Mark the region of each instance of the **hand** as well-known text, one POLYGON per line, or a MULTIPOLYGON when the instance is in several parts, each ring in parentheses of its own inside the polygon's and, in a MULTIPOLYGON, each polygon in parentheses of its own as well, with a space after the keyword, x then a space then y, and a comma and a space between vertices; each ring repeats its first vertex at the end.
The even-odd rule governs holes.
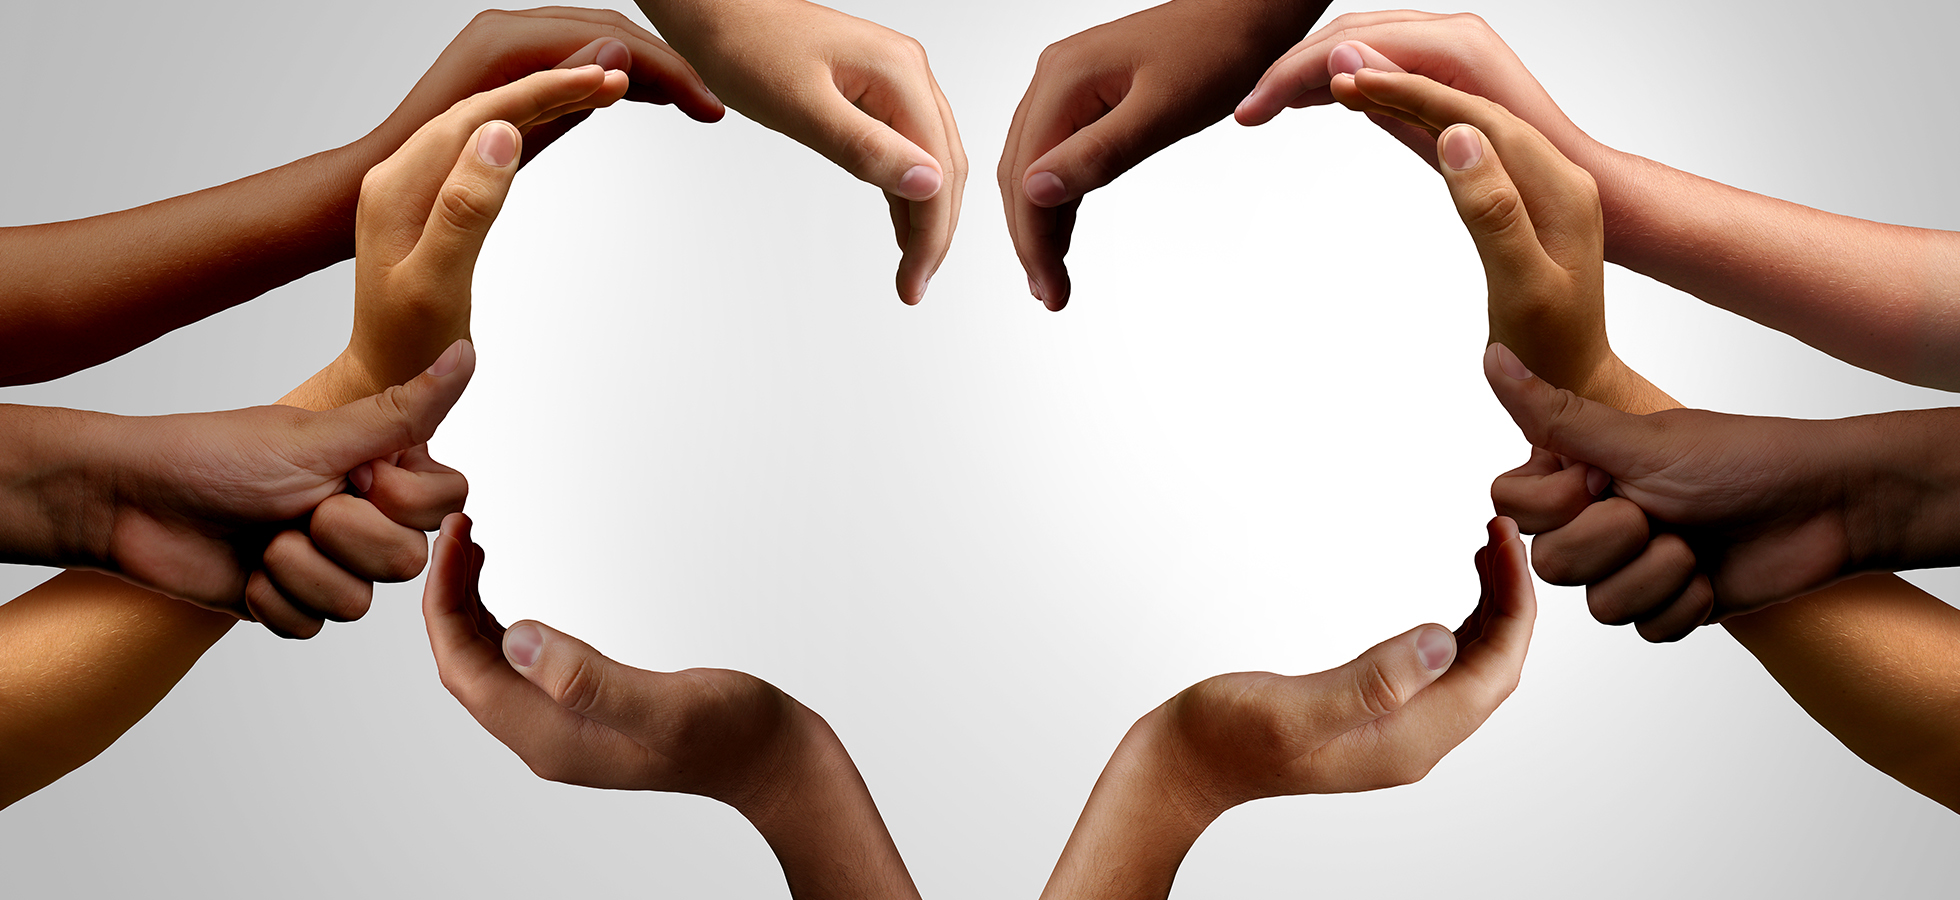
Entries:
POLYGON ((1678 640, 1702 625, 1820 589, 1861 569, 1858 560, 1878 555, 1862 548, 1860 523, 1883 518, 1857 515, 1861 497, 1874 493, 1868 473, 1874 456, 1859 432, 1872 419, 1814 421, 1736 416, 1679 408, 1637 417, 1555 388, 1537 377, 1500 343, 1486 351, 1485 374, 1498 398, 1534 446, 1531 462, 1499 478, 1491 491, 1500 513, 1517 515, 1525 530, 1539 532, 1532 555, 1538 572, 1550 583, 1588 586, 1588 604, 1595 618, 1606 624, 1636 623, 1640 635, 1653 642, 1678 640))
POLYGON ((472 274, 481 246, 506 197, 526 147, 522 133, 573 114, 613 103, 629 90, 625 73, 590 66, 541 72, 464 100, 424 125, 390 157, 369 171, 363 181, 357 219, 355 322, 347 350, 320 379, 338 378, 360 393, 373 393, 409 379, 455 340, 469 338, 472 274))
POLYGON ((1178 863, 1205 827, 1228 808, 1255 799, 1280 795, 1374 790, 1418 781, 1483 723, 1517 686, 1537 611, 1523 545, 1511 520, 1497 517, 1487 525, 1488 543, 1474 555, 1482 590, 1476 609, 1453 634, 1438 625, 1425 625, 1376 645, 1345 666, 1315 674, 1289 677, 1266 673, 1236 673, 1212 677, 1180 693, 1138 721, 1119 746, 1098 782, 1042 896, 1044 900, 1167 897, 1178 863))
POLYGON ((1611 350, 1606 332, 1603 277, 1604 245, 1600 199, 1591 175, 1562 155, 1538 130, 1492 101, 1449 88, 1422 76, 1367 69, 1334 77, 1329 90, 1349 108, 1389 117, 1424 133, 1460 215, 1476 245, 1487 275, 1490 341, 1506 344, 1549 380, 1580 395, 1611 402, 1626 397, 1640 381, 1611 350))
POLYGON ((457 342, 424 374, 404 385, 322 413, 275 405, 225 412, 142 418, 88 416, 74 427, 84 446, 109 449, 106 458, 93 461, 105 496, 84 519, 104 522, 82 557, 88 567, 101 567, 145 588, 263 623, 284 637, 310 637, 325 619, 352 620, 366 613, 374 581, 403 581, 421 572, 427 540, 416 526, 459 504, 466 487, 460 475, 429 460, 423 446, 462 393, 474 370, 475 354, 467 342, 457 342), (350 481, 369 499, 341 494, 350 481))
POLYGON ((426 584, 423 612, 442 683, 476 720, 544 779, 594 787, 693 793, 726 802, 749 819, 777 853, 793 896, 801 900, 915 900, 919 896, 850 756, 824 719, 778 689, 748 674, 716 668, 657 673, 616 663, 580 640, 527 620, 506 628, 482 606, 479 587, 485 552, 472 540, 470 518, 457 513, 444 521, 426 584))
MULTIPOLYGON (((1481 18, 1471 14, 1444 15, 1403 10, 1344 14, 1305 38, 1273 64, 1234 113, 1239 123, 1250 126, 1267 123, 1285 109, 1322 105, 1335 101, 1329 85, 1335 75, 1367 68, 1424 75, 1447 87, 1492 100, 1542 133, 1561 153, 1591 167, 1592 156, 1602 148, 1569 120, 1506 44, 1481 18)), ((1431 164, 1436 165, 1436 142, 1426 129, 1381 113, 1371 113, 1369 118, 1431 164)))
MULTIPOLYGON (((719 121, 725 110, 694 70, 666 43, 616 11, 558 7, 518 11, 487 10, 477 15, 452 41, 399 106, 368 138, 376 144, 376 158, 394 153, 413 133, 463 99, 499 88, 539 71, 597 64, 607 70, 625 71, 631 78, 626 100, 673 105, 694 119, 707 122, 719 121)), ((590 110, 576 110, 521 127, 532 157, 587 116, 590 110)))
POLYGON ((923 48, 913 39, 884 27, 802 0, 730 0, 709 4, 668 3, 663 0, 641 0, 641 7, 660 30, 699 68, 709 85, 734 108, 759 123, 804 144, 887 195, 901 256, 896 281, 898 295, 906 304, 918 304, 947 253, 957 223, 968 166, 951 107, 934 79, 923 48))
POLYGON ((1072 284, 1064 262, 1081 199, 1169 145, 1224 118, 1262 70, 1325 9, 1326 2, 1261 3, 1242 0, 1173 0, 1056 42, 1042 53, 1035 75, 1013 119, 997 171, 1008 227, 1034 296, 1052 310, 1061 310, 1071 297, 1072 284))

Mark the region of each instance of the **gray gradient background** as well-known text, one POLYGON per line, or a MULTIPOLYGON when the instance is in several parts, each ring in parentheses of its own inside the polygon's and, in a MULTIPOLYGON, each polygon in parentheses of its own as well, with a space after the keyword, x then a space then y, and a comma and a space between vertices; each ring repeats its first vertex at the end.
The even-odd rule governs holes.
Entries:
MULTIPOLYGON (((990 177, 1008 121, 1044 44, 1135 10, 1124 0, 968 4, 851 0, 844 9, 918 37, 956 109, 976 171, 957 243, 924 307, 904 309, 889 289, 895 255, 881 199, 813 153, 740 117, 701 126, 664 107, 605 111, 525 170, 477 271, 477 379, 438 437, 437 457, 470 473, 492 608, 505 620, 537 616, 641 667, 726 666, 768 678, 825 715, 849 745, 926 897, 1034 897, 1109 752, 1133 719, 1188 683, 1224 670, 1321 670, 1424 620, 1454 624, 1470 609, 1489 480, 1527 452, 1481 379, 1483 277, 1439 180, 1361 118, 1337 109, 1294 112, 1259 130, 1223 124, 1171 148, 1088 201, 1071 259, 1079 290, 1067 313, 1048 315, 1025 292, 990 177)), ((32 897, 454 895, 784 896, 774 857, 737 813, 696 797, 586 790, 538 781, 438 685, 417 610, 421 581, 382 588, 367 619, 297 644, 239 627, 146 719, 96 761, 0 815, 6 894, 32 897)), ((1372 794, 1268 800, 1229 812, 1198 843, 1179 876, 1181 896, 1932 896, 1948 892, 1960 819, 1862 764, 1810 719, 1719 629, 1664 648, 1591 622, 1579 591, 1540 586, 1543 615, 1520 691, 1422 784, 1372 794)), ((1960 12, 1947 4, 1878 3, 1879 29, 1839 3, 1490 3, 1481 9, 1577 122, 1607 143, 1760 192, 1882 221, 1953 228, 1949 49, 1960 12)), ((383 118, 477 7, 459 3, 9 4, 0 68, 13 100, 0 156, 6 225, 87 216, 217 184, 356 138, 383 118)), ((0 391, 0 400, 146 414, 269 403, 332 358, 347 338, 352 277, 344 264, 61 382, 0 391)), ((1738 412, 1826 417, 1951 402, 1862 372, 1626 271, 1608 270, 1611 334, 1624 359, 1690 404, 1738 412)), ((10 597, 48 573, 8 567, 0 584, 10 597)), ((1960 580, 1936 571, 1913 579, 1950 598, 1960 580)))

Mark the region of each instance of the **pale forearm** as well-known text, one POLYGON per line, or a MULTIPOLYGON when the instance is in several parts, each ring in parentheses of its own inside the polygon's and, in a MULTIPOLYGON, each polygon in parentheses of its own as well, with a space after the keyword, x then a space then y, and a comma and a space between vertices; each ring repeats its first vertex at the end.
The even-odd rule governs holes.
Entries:
POLYGON ((798 704, 798 732, 790 762, 773 776, 771 785, 745 795, 733 804, 752 822, 777 855, 793 898, 800 900, 917 900, 919 894, 869 791, 844 746, 821 717, 798 704))
POLYGON ((113 359, 160 336, 353 255, 354 219, 361 178, 393 148, 373 137, 218 187, 127 210, 73 221, 0 229, 0 385, 50 380, 113 359))
POLYGON ((1567 153, 1597 178, 1605 214, 1607 259, 1798 339, 1847 362, 1902 381, 1951 390, 1960 388, 1960 234, 1885 224, 1829 213, 1745 191, 1587 141, 1567 153))

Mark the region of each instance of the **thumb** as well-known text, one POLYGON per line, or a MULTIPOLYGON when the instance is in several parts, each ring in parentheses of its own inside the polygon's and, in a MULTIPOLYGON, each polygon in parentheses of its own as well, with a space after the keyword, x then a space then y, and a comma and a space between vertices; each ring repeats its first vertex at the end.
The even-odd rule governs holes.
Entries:
POLYGON ((483 242, 500 212, 517 171, 522 145, 521 133, 507 121, 493 120, 478 127, 462 150, 442 186, 413 251, 404 264, 419 267, 434 284, 458 284, 468 287, 483 242))
POLYGON ((1536 376, 1502 343, 1490 344, 1484 358, 1485 375, 1495 394, 1533 447, 1589 464, 1615 477, 1628 475, 1646 456, 1647 439, 1644 419, 1556 388, 1536 376))
POLYGON ((1023 180, 1023 189, 1034 205, 1048 209, 1075 200, 1107 184, 1176 140, 1175 130, 1166 127, 1163 113, 1144 101, 1135 88, 1126 99, 1102 117, 1081 128, 1029 165, 1023 180))
POLYGON ((1458 212, 1477 247, 1493 297, 1510 286, 1529 284, 1534 273, 1553 263, 1543 249, 1519 191, 1480 129, 1468 124, 1456 124, 1442 132, 1435 144, 1436 158, 1458 212))
POLYGON ((942 187, 944 176, 938 162, 932 155, 888 125, 854 106, 840 94, 830 93, 815 108, 814 132, 810 140, 792 134, 859 179, 907 200, 924 201, 936 195, 942 187))
POLYGON ((315 433, 308 436, 329 470, 344 474, 363 463, 426 443, 460 397, 472 376, 477 359, 471 342, 458 339, 424 372, 408 382, 318 415, 311 427, 315 433))
POLYGON ((1324 729, 1324 740, 1351 731, 1397 711, 1419 692, 1438 679, 1449 667, 1457 652, 1454 634, 1442 625, 1426 624, 1377 644, 1343 667, 1300 677, 1297 684, 1312 693, 1308 705, 1314 723, 1324 729))
POLYGON ((652 695, 664 683, 652 673, 616 662, 584 642, 529 619, 509 626, 502 641, 505 658, 520 674, 564 708, 594 722, 629 735, 640 733, 645 711, 670 709, 672 704, 652 695))

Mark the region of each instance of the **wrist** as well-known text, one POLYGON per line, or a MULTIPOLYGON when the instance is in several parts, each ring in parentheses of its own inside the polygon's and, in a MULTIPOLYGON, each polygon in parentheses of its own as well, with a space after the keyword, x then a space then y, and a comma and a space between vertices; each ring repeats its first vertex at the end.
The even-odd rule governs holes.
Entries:
POLYGON ((1846 474, 1843 491, 1846 555, 1844 572, 1890 571, 1954 565, 1960 558, 1960 461, 1951 450, 1951 436, 1960 424, 1960 408, 1894 412, 1849 418, 1832 423, 1842 434, 1834 444, 1845 449, 1836 463, 1846 474))
POLYGON ((11 438, 0 444, 0 521, 8 523, 0 539, 0 561, 77 568, 109 568, 110 537, 115 517, 117 476, 120 468, 107 454, 121 451, 127 442, 104 432, 125 421, 121 417, 57 408, 0 405, 0 420, 5 422, 11 438))

